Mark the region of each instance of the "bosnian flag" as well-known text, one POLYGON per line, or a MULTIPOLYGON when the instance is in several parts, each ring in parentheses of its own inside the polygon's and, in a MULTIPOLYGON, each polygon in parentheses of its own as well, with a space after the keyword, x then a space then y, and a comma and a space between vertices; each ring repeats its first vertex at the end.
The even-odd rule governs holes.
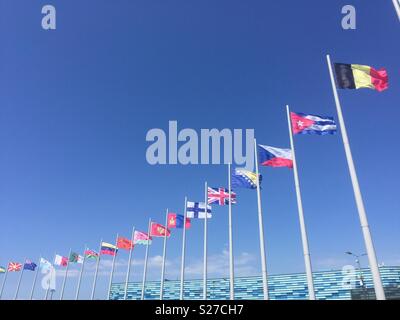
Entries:
POLYGON ((316 134, 320 135, 331 134, 336 134, 337 129, 335 121, 332 117, 324 117, 316 115, 308 115, 301 113, 297 113, 291 112, 290 116, 293 130, 293 134, 316 134))
POLYGON ((293 166, 292 154, 291 149, 283 149, 262 145, 258 145, 258 152, 260 164, 263 166, 280 167, 287 167, 292 168, 293 166))

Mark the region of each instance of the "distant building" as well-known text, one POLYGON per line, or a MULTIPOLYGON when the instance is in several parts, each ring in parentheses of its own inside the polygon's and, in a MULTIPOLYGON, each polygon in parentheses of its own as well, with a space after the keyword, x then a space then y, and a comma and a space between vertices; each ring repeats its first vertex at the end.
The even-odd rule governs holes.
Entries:
MULTIPOLYGON (((313 276, 317 300, 330 300, 375 299, 371 273, 369 269, 362 269, 362 280, 360 283, 359 273, 356 269, 356 279, 351 286, 347 285, 342 270, 326 271, 313 272, 313 276)), ((303 272, 298 274, 269 275, 268 280, 269 295, 271 300, 302 300, 308 298, 306 276, 303 272)), ((251 277, 239 277, 235 278, 235 299, 263 299, 262 282, 262 278, 259 276, 251 277)), ((400 266, 382 266, 380 271, 387 298, 388 299, 400 299, 400 266)), ((208 298, 212 300, 220 300, 229 299, 229 279, 226 278, 208 279, 208 298)), ((193 300, 202 299, 202 279, 186 280, 184 287, 184 298, 187 300, 193 300)), ((164 283, 164 299, 179 299, 180 284, 180 280, 169 280, 164 283)), ((146 290, 145 299, 159 299, 160 289, 160 281, 148 281, 146 284, 146 290)), ((127 298, 130 300, 135 299, 139 300, 141 296, 141 282, 132 282, 128 284, 128 291, 127 298)), ((123 299, 124 295, 124 283, 113 283, 111 290, 110 299, 115 300, 123 299)))

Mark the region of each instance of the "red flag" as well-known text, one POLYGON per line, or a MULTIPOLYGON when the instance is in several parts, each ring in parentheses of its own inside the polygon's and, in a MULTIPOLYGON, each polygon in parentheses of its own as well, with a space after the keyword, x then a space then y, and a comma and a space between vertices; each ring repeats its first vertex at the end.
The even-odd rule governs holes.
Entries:
POLYGON ((160 224, 152 222, 151 225, 151 230, 150 234, 151 236, 160 237, 164 237, 165 235, 168 237, 170 236, 170 232, 167 228, 160 224))
POLYGON ((8 272, 14 272, 21 271, 22 267, 22 264, 20 263, 14 262, 10 262, 8 265, 8 272))
POLYGON ((133 249, 134 246, 131 240, 128 239, 123 237, 119 237, 117 240, 117 246, 118 248, 128 250, 133 249))

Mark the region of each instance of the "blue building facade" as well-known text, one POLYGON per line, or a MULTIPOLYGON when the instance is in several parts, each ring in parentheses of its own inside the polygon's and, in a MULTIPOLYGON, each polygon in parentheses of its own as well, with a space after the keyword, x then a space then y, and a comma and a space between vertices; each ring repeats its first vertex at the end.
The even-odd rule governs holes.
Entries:
MULTIPOLYGON (((362 269, 361 273, 357 270, 348 270, 343 270, 313 272, 314 285, 317 299, 322 300, 349 300, 364 292, 369 294, 369 298, 374 299, 372 276, 369 269, 362 269), (362 281, 360 281, 360 273, 362 277, 362 281)), ((303 300, 308 298, 306 275, 302 273, 296 274, 270 275, 268 278, 269 295, 271 300, 303 300)), ((252 300, 257 299, 263 299, 262 280, 261 276, 254 276, 252 277, 239 277, 235 278, 235 299, 239 300, 244 299, 252 300)), ((390 267, 380 267, 381 278, 386 292, 400 292, 400 266, 390 267)), ((208 279, 208 299, 213 300, 222 300, 229 299, 229 278, 208 279)), ((202 299, 202 279, 188 280, 184 282, 184 300, 193 300, 202 299)), ((180 280, 168 280, 164 282, 164 300, 179 299, 180 287, 180 280)), ((160 281, 148 281, 146 284, 145 299, 159 299, 160 293, 160 281)), ((141 298, 141 294, 142 284, 138 282, 132 282, 128 284, 127 300, 137 300, 141 298)), ((111 300, 122 300, 124 297, 124 283, 114 283, 111 288, 110 297, 111 300)))

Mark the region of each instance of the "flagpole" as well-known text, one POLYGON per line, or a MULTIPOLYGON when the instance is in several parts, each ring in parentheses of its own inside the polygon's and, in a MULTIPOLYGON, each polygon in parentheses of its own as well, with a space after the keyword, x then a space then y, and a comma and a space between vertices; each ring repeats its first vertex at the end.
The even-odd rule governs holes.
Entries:
POLYGON ((3 292, 5 285, 8 275, 8 270, 9 262, 7 265, 5 274, 2 285, 0 292, 0 300, 1 300, 3 292))
MULTIPOLYGON (((108 293, 107 300, 110 300, 110 296, 111 290, 112 282, 114 271, 116 258, 118 250, 116 247, 114 254, 115 253, 113 257, 112 266, 110 276, 108 289, 108 293)), ((118 240, 119 235, 117 233, 115 244, 115 245, 117 248, 118 240)))
POLYGON ((167 239, 167 234, 168 230, 167 226, 168 222, 168 209, 166 210, 165 219, 165 223, 164 227, 166 228, 165 230, 163 248, 163 256, 161 274, 160 295, 160 300, 163 300, 164 279, 165 275, 165 261, 166 257, 167 239))
POLYGON ((303 249, 303 253, 305 264, 309 297, 309 300, 316 300, 313 279, 312 268, 309 247, 308 242, 308 238, 305 223, 300 186, 298 174, 297 163, 295 153, 295 149, 291 123, 289 106, 287 105, 286 107, 289 133, 291 149, 293 165, 293 169, 298 211, 300 226, 302 243, 303 249))
POLYGON ((229 202, 228 206, 229 212, 228 211, 229 227, 229 256, 230 278, 230 300, 234 300, 234 265, 233 250, 233 246, 232 225, 232 214, 231 191, 232 193, 231 186, 231 163, 228 163, 228 182, 229 202))
POLYGON ((267 270, 264 239, 263 220, 261 204, 260 188, 259 179, 258 163, 257 146, 256 139, 254 139, 254 154, 255 158, 256 176, 257 197, 258 211, 259 232, 260 242, 260 253, 262 269, 263 290, 264 300, 268 300, 269 298, 268 288, 267 275, 267 270))
POLYGON ((127 300, 127 295, 128 283, 130 274, 131 266, 132 253, 133 249, 134 237, 135 227, 132 228, 131 239, 131 247, 129 253, 128 266, 126 276, 124 291, 124 300, 127 300))
POLYGON ((22 263, 22 268, 18 282, 14 298, 14 300, 17 300, 18 295, 20 286, 22 279, 22 278, 24 271, 24 267, 26 262, 26 258, 25 257, 23 264, 22 263))
POLYGON ((33 297, 36 283, 39 269, 40 269, 40 262, 41 256, 40 254, 39 263, 36 270, 32 286, 30 296, 30 300, 33 300, 33 297))
POLYGON ((348 138, 339 98, 335 82, 330 56, 327 54, 327 60, 331 81, 340 127, 346 156, 353 188, 353 190, 357 207, 365 244, 372 275, 377 300, 385 300, 385 294, 382 283, 375 251, 370 231, 367 217, 357 176, 356 171, 348 138))
MULTIPOLYGON (((83 260, 79 276, 77 287, 75 298, 75 300, 78 300, 80 289, 81 282, 83 273, 86 260, 86 256, 85 252, 86 252, 88 248, 87 247, 85 243, 83 255, 83 260)), ((78 261, 79 259, 79 254, 78 256, 78 261)))
POLYGON ((207 300, 207 222, 208 218, 207 215, 208 207, 207 202, 208 204, 207 198, 208 200, 207 191, 207 182, 205 182, 205 209, 204 228, 204 252, 203 263, 204 261, 203 270, 203 300, 207 300))
POLYGON ((49 284, 46 289, 44 300, 47 300, 48 298, 48 294, 50 287, 51 283, 51 279, 53 272, 54 269, 55 271, 54 262, 56 255, 56 253, 54 253, 53 262, 51 265, 50 273, 50 277, 49 284))
POLYGON ((400 4, 399 0, 393 0, 393 3, 397 14, 400 21, 400 4))
POLYGON ((148 224, 148 232, 147 234, 148 238, 146 247, 145 258, 143 275, 142 286, 141 296, 141 300, 144 300, 145 296, 145 287, 147 270, 148 254, 149 250, 150 234, 151 223, 151 219, 150 217, 148 224))
POLYGON ((100 260, 101 258, 101 249, 103 240, 101 239, 99 247, 97 260, 96 265, 95 273, 94 278, 92 289, 91 296, 91 300, 94 300, 95 291, 97 279, 98 272, 100 260))
POLYGON ((69 253, 67 260, 67 264, 64 277, 62 286, 60 296, 60 300, 63 300, 65 286, 67 278, 70 262, 70 257, 72 252, 72 248, 71 250, 70 248, 69 253))
POLYGON ((184 224, 183 228, 182 239, 182 245, 181 264, 181 271, 180 290, 180 300, 183 300, 184 298, 184 279, 185 259, 185 255, 186 235, 186 227, 187 207, 187 197, 185 197, 184 208, 184 220, 183 224, 184 224))

